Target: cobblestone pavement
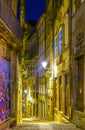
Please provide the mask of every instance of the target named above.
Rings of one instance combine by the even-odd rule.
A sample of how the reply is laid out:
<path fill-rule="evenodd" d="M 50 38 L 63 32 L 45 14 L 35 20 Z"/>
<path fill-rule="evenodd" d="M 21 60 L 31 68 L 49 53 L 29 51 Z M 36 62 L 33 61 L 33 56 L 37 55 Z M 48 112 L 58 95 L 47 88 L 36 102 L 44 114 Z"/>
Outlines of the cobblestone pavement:
<path fill-rule="evenodd" d="M 58 123 L 52 123 L 54 122 L 49 123 L 45 122 L 47 123 L 41 123 L 33 124 L 35 123 L 31 124 L 22 124 L 13 128 L 9 129 L 10 130 L 82 130 L 78 128 L 74 125 L 69 123 L 70 124 Z"/>

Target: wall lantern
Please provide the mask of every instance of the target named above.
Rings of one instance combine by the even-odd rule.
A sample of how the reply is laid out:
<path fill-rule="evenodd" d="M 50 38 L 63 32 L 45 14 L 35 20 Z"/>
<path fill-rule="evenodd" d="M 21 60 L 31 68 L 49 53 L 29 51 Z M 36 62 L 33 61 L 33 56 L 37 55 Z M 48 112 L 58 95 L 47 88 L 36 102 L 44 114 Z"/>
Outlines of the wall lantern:
<path fill-rule="evenodd" d="M 42 67 L 46 70 L 45 75 L 48 79 L 51 75 L 51 71 L 50 68 L 47 67 L 47 64 L 49 64 L 45 61 L 42 62 Z"/>
<path fill-rule="evenodd" d="M 24 93 L 27 94 L 27 90 L 25 88 Z"/>
<path fill-rule="evenodd" d="M 47 62 L 45 61 L 42 62 L 42 66 L 45 70 L 47 66 Z"/>

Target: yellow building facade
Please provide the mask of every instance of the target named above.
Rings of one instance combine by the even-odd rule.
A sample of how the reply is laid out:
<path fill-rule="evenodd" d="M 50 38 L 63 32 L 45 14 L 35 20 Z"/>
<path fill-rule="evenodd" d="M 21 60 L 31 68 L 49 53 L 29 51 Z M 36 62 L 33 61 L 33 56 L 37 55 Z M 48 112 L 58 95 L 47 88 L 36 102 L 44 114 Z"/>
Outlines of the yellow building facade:
<path fill-rule="evenodd" d="M 70 50 L 69 33 L 69 11 L 68 11 L 70 7 L 69 8 L 69 4 L 68 0 L 64 1 L 61 2 L 63 3 L 59 6 L 57 2 L 57 12 L 56 17 L 54 23 L 54 62 L 55 66 L 54 68 L 55 88 L 54 86 L 55 92 L 55 101 L 54 116 L 54 120 L 61 120 L 63 119 L 62 116 L 67 117 L 65 118 L 69 119 L 71 115 L 71 111 L 70 96 Z"/>
<path fill-rule="evenodd" d="M 57 121 L 66 122 L 71 121 L 80 127 L 84 128 L 85 119 L 84 108 L 85 101 L 84 100 L 84 69 L 84 16 L 84 12 L 85 4 L 84 0 L 72 0 L 74 1 L 68 0 L 57 0 L 59 1 L 53 0 L 47 0 L 46 3 L 46 13 L 41 16 L 36 27 L 37 29 L 36 35 L 37 35 L 39 54 L 37 60 L 36 70 L 37 74 L 36 78 L 37 82 L 35 83 L 37 87 L 36 95 L 38 106 L 36 107 L 38 107 L 37 111 L 38 115 L 36 114 L 40 119 L 53 120 Z M 45 69 L 42 66 L 42 61 L 46 61 L 47 65 Z M 32 40 L 30 37 L 29 43 L 32 43 L 33 38 Z"/>
<path fill-rule="evenodd" d="M 61 120 L 63 119 L 62 116 L 68 119 L 71 117 L 71 113 L 70 94 L 70 50 L 69 33 L 70 27 L 69 29 L 70 23 L 70 19 L 69 14 L 70 14 L 69 10 L 70 6 L 70 2 L 61 0 L 63 1 L 59 2 L 61 1 L 47 1 L 46 10 L 46 52 L 47 68 L 49 68 L 49 71 L 45 72 L 49 75 L 47 78 L 47 105 L 46 103 L 47 119 L 50 120 Z M 50 15 L 51 14 L 53 15 Z"/>
<path fill-rule="evenodd" d="M 51 0 L 49 1 L 45 1 L 47 2 L 46 7 L 46 50 L 45 48 L 46 52 L 45 51 L 46 55 L 46 59 L 47 65 L 46 69 L 47 67 L 46 72 L 46 86 L 47 84 L 46 91 L 47 95 L 45 96 L 47 97 L 46 100 L 47 104 L 46 105 L 46 114 L 47 120 L 53 120 L 54 116 L 53 114 L 54 110 L 53 111 L 54 103 L 54 90 L 53 86 L 54 88 L 53 83 L 54 83 L 53 78 L 53 61 L 54 63 L 53 58 L 53 43 L 54 39 L 53 41 L 54 35 L 54 27 L 53 27 L 54 25 L 53 20 L 54 22 L 53 15 L 53 2 L 55 1 L 51 1 Z"/>

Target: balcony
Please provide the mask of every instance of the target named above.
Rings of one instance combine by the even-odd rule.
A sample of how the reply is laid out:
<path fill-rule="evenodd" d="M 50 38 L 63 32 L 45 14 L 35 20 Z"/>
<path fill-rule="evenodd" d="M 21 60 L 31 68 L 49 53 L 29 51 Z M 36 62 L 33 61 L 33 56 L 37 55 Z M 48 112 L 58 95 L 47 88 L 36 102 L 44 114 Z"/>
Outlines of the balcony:
<path fill-rule="evenodd" d="M 13 36 L 14 34 L 14 36 L 19 42 L 22 41 L 22 30 L 19 22 L 15 16 L 14 15 L 10 7 L 6 4 L 5 0 L 0 0 L 0 24 L 4 25 L 5 26 L 8 31 L 9 29 L 9 33 L 10 31 Z"/>

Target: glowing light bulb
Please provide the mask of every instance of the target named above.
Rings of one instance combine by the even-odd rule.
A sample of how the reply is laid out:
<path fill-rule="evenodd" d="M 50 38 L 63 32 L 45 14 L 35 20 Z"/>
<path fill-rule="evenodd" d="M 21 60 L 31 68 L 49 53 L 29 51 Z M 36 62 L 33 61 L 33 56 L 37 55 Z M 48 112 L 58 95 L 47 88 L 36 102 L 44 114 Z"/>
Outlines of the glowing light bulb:
<path fill-rule="evenodd" d="M 47 67 L 47 62 L 45 61 L 42 62 L 42 67 L 45 68 Z"/>

